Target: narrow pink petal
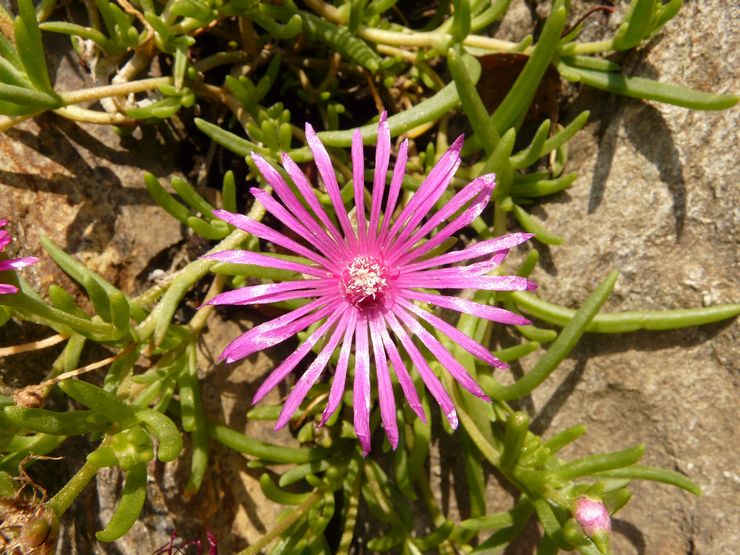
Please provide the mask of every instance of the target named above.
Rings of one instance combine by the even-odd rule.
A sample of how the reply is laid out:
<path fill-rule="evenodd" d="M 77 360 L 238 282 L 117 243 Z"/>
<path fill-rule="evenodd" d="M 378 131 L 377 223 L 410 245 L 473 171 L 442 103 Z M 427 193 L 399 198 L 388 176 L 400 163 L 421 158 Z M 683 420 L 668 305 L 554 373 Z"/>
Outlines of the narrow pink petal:
<path fill-rule="evenodd" d="M 347 327 L 347 323 L 350 312 L 345 305 L 342 309 L 342 315 L 340 320 L 334 329 L 327 343 L 301 377 L 296 383 L 291 392 L 287 397 L 280 415 L 275 426 L 275 430 L 279 430 L 286 425 L 322 373 L 339 342 Z"/>
<path fill-rule="evenodd" d="M 387 353 L 408 403 L 411 408 L 423 422 L 427 421 L 423 408 L 412 379 L 408 372 L 400 355 L 387 330 L 384 320 L 380 327 L 380 333 Z"/>
<path fill-rule="evenodd" d="M 378 134 L 376 150 L 374 177 L 372 195 L 372 203 L 370 217 L 370 223 L 369 236 L 370 242 L 374 244 L 377 233 L 387 173 L 389 165 L 391 145 L 390 130 L 387 121 L 387 112 L 384 111 L 381 115 L 378 127 Z"/>
<path fill-rule="evenodd" d="M 356 324 L 355 363 L 355 371 L 353 395 L 355 433 L 361 445 L 363 456 L 367 456 L 371 449 L 370 426 L 370 414 L 371 398 L 369 368 L 368 323 L 365 314 L 360 314 Z"/>
<path fill-rule="evenodd" d="M 525 278 L 517 276 L 478 276 L 466 278 L 462 277 L 453 279 L 445 278 L 440 279 L 431 277 L 425 277 L 423 272 L 413 274 L 413 278 L 409 276 L 402 276 L 397 279 L 396 286 L 404 288 L 467 289 L 469 288 L 483 290 L 500 291 L 508 291 L 525 290 L 530 291 L 536 289 L 536 284 Z"/>
<path fill-rule="evenodd" d="M 1 219 L 0 220 L 0 228 L 4 227 L 8 224 L 8 220 L 4 218 L 3 218 Z"/>
<path fill-rule="evenodd" d="M 513 312 L 498 307 L 485 305 L 457 297 L 432 294 L 425 293 L 408 289 L 405 289 L 400 293 L 405 297 L 432 304 L 441 307 L 472 315 L 489 320 L 506 324 L 521 325 L 527 325 L 532 323 L 529 320 Z"/>
<path fill-rule="evenodd" d="M 262 266 L 277 269 L 297 272 L 303 274 L 319 278 L 326 278 L 331 274 L 324 269 L 278 258 L 273 256 L 242 250 L 224 250 L 202 256 L 201 258 L 215 260 L 226 263 Z"/>
<path fill-rule="evenodd" d="M 4 271 L 12 269 L 17 270 L 31 265 L 37 262 L 39 259 L 35 257 L 25 257 L 19 258 L 11 259 L 0 261 L 0 271 Z"/>
<path fill-rule="evenodd" d="M 392 448 L 395 450 L 398 444 L 398 427 L 396 417 L 396 407 L 392 383 L 387 363 L 385 350 L 383 346 L 381 334 L 381 328 L 385 325 L 380 315 L 370 318 L 370 334 L 373 348 L 378 388 L 378 398 L 380 406 L 382 424 Z"/>
<path fill-rule="evenodd" d="M 222 293 L 207 301 L 206 304 L 215 305 L 244 305 L 249 304 L 254 300 L 269 294 L 288 291 L 312 289 L 333 284 L 335 280 L 301 280 L 297 281 L 290 281 L 275 283 L 270 283 L 253 286 L 249 286 Z M 307 292 L 305 296 L 311 296 Z"/>
<path fill-rule="evenodd" d="M 527 233 L 512 233 L 484 241 L 478 242 L 464 249 L 447 253 L 431 258 L 410 264 L 405 265 L 401 267 L 401 273 L 406 273 L 432 267 L 471 259 L 497 252 L 507 250 L 524 242 L 535 235 Z"/>
<path fill-rule="evenodd" d="M 427 278 L 432 278 L 449 279 L 471 277 L 485 275 L 500 265 L 501 261 L 505 256 L 497 254 L 487 260 L 463 266 L 458 266 L 422 271 L 424 272 L 415 272 L 404 274 L 404 277 L 411 279 L 416 276 Z"/>
<path fill-rule="evenodd" d="M 314 156 L 315 163 L 332 203 L 337 217 L 346 239 L 351 243 L 354 239 L 355 234 L 350 223 L 346 209 L 342 200 L 339 186 L 337 182 L 333 167 L 328 153 L 310 124 L 306 123 L 305 130 L 307 142 Z"/>
<path fill-rule="evenodd" d="M 405 177 L 408 152 L 408 139 L 405 139 L 400 145 L 395 164 L 386 205 L 384 217 L 379 236 L 379 242 L 385 244 L 385 236 L 389 228 L 389 225 L 393 215 L 400 192 L 403 179 Z"/>
<path fill-rule="evenodd" d="M 8 284 L 1 284 L 0 282 L 0 294 L 10 294 L 18 292 L 18 288 L 12 285 Z"/>
<path fill-rule="evenodd" d="M 490 200 L 490 196 L 493 189 L 488 187 L 484 187 L 473 200 L 471 204 L 458 216 L 430 239 L 418 247 L 412 250 L 407 250 L 417 241 L 412 238 L 403 246 L 398 248 L 398 253 L 402 256 L 394 255 L 392 258 L 400 264 L 416 259 L 440 245 L 451 236 L 461 229 L 469 225 L 476 218 L 480 215 Z M 425 229 L 425 233 L 417 236 L 420 240 L 426 233 L 432 230 L 425 225 L 422 229 Z M 439 212 L 445 212 L 444 208 Z"/>
<path fill-rule="evenodd" d="M 313 211 L 337 243 L 344 244 L 341 234 L 329 217 L 323 208 L 313 188 L 304 174 L 294 161 L 284 152 L 281 156 L 281 160 L 284 168 L 297 187 L 309 206 Z"/>
<path fill-rule="evenodd" d="M 404 347 L 409 356 L 419 372 L 427 388 L 440 406 L 451 427 L 456 430 L 458 423 L 458 419 L 454 405 L 447 392 L 426 361 L 395 317 L 392 312 L 388 312 L 383 315 L 387 322 Z"/>
<path fill-rule="evenodd" d="M 448 372 L 455 378 L 457 382 L 472 394 L 486 401 L 490 401 L 490 399 L 467 371 L 441 343 L 421 325 L 418 321 L 397 305 L 392 312 L 415 334 L 432 353 Z"/>
<path fill-rule="evenodd" d="M 343 252 L 329 237 L 325 232 L 319 235 L 315 234 L 304 226 L 300 221 L 268 194 L 260 189 L 251 187 L 250 191 L 255 198 L 263 205 L 268 212 L 274 216 L 287 227 L 298 234 L 302 239 L 312 247 L 320 251 L 324 254 L 332 258 L 336 258 L 342 256 Z"/>
<path fill-rule="evenodd" d="M 414 313 L 429 323 L 471 354 L 490 365 L 500 369 L 504 369 L 509 368 L 509 365 L 492 355 L 490 351 L 482 345 L 440 318 L 414 305 L 414 304 L 399 298 L 397 301 L 401 306 Z"/>
<path fill-rule="evenodd" d="M 364 245 L 366 237 L 366 222 L 364 198 L 365 191 L 364 180 L 364 152 L 361 132 L 358 127 L 353 134 L 351 151 L 353 171 L 353 180 L 355 203 L 355 211 L 358 229 L 358 237 L 360 245 Z"/>
<path fill-rule="evenodd" d="M 459 154 L 463 144 L 463 139 L 461 135 L 442 156 L 432 169 L 419 188 L 412 197 L 392 226 L 390 232 L 386 235 L 384 244 L 388 245 L 404 225 L 412 231 L 437 201 L 447 187 L 460 163 L 460 158 Z"/>
<path fill-rule="evenodd" d="M 336 252 L 344 250 L 345 246 L 343 243 L 337 244 L 332 238 L 326 229 L 318 225 L 318 224 L 298 199 L 282 177 L 277 171 L 256 153 L 252 153 L 252 158 L 258 168 L 265 178 L 273 187 L 278 196 L 292 213 L 311 233 L 322 246 L 325 251 Z"/>
<path fill-rule="evenodd" d="M 491 192 L 495 183 L 495 177 L 493 173 L 480 177 L 474 180 L 458 192 L 419 229 L 412 234 L 408 228 L 403 231 L 399 236 L 396 242 L 400 251 L 406 251 L 422 239 L 443 222 L 463 208 L 470 200 L 476 198 L 483 189 L 490 188 Z"/>
<path fill-rule="evenodd" d="M 4 230 L 0 230 L 0 251 L 4 250 L 5 247 L 12 242 L 12 237 L 9 232 L 8 232 Z"/>
<path fill-rule="evenodd" d="M 332 306 L 333 313 L 293 352 L 276 368 L 271 372 L 255 393 L 252 400 L 252 406 L 260 401 L 268 394 L 289 374 L 314 346 L 327 332 L 330 328 L 343 313 L 344 310 L 337 311 Z"/>
<path fill-rule="evenodd" d="M 246 232 L 290 250 L 333 271 L 337 271 L 337 264 L 299 244 L 281 233 L 259 222 L 240 214 L 236 214 L 223 210 L 214 210 L 213 214 L 217 217 L 238 228 Z"/>
<path fill-rule="evenodd" d="M 244 358 L 254 353 L 270 347 L 288 338 L 322 318 L 336 308 L 336 303 L 327 303 L 326 299 L 320 298 L 284 315 L 254 327 L 237 338 L 226 347 L 219 357 L 219 361 L 224 360 L 228 363 Z M 316 312 L 309 313 L 317 308 Z"/>
<path fill-rule="evenodd" d="M 341 401 L 345 386 L 347 371 L 353 336 L 356 326 L 358 311 L 355 309 L 349 309 L 349 320 L 346 325 L 346 328 L 332 382 L 327 403 L 320 422 L 318 426 L 323 426 L 338 408 Z"/>

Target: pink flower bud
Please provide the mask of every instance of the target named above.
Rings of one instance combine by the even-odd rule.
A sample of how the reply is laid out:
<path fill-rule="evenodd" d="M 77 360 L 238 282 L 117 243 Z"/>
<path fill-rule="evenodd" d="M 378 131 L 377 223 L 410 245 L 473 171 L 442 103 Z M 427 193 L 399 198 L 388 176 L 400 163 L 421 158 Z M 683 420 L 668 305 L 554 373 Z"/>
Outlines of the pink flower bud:
<path fill-rule="evenodd" d="M 574 517 L 587 536 L 592 537 L 596 534 L 608 534 L 611 530 L 611 521 L 609 513 L 606 507 L 601 501 L 592 499 L 587 497 L 581 497 L 576 500 L 574 511 Z"/>

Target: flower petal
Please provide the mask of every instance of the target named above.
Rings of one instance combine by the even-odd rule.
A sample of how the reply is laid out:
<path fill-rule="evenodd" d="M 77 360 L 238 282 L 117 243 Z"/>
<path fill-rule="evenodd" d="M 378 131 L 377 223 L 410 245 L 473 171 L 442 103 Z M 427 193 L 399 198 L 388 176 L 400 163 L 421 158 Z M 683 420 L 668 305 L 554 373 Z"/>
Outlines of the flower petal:
<path fill-rule="evenodd" d="M 513 233 L 476 243 L 464 249 L 443 254 L 438 256 L 402 266 L 401 273 L 407 273 L 446 264 L 458 262 L 475 258 L 497 252 L 507 250 L 524 242 L 533 237 L 535 234 L 525 233 Z"/>
<path fill-rule="evenodd" d="M 326 299 L 320 298 L 284 315 L 254 327 L 243 334 L 229 344 L 219 356 L 219 361 L 223 360 L 230 363 L 277 344 L 283 341 L 324 317 L 337 307 L 338 302 L 332 302 L 328 304 Z M 310 313 L 313 309 L 317 312 Z"/>
<path fill-rule="evenodd" d="M 380 329 L 380 333 L 387 353 L 408 403 L 411 408 L 423 422 L 427 421 L 423 408 L 412 379 L 408 372 L 395 344 L 389 334 L 384 320 Z"/>
<path fill-rule="evenodd" d="M 4 284 L 0 283 L 0 294 L 12 294 L 17 292 L 18 288 L 12 285 L 8 284 Z"/>
<path fill-rule="evenodd" d="M 396 407 L 393 388 L 387 363 L 386 354 L 384 349 L 380 330 L 384 323 L 381 315 L 376 315 L 369 320 L 370 328 L 370 334 L 372 342 L 378 388 L 378 398 L 380 407 L 382 424 L 393 450 L 397 449 L 398 443 L 398 427 L 396 417 Z"/>
<path fill-rule="evenodd" d="M 422 235 L 415 235 L 403 246 L 399 248 L 401 256 L 396 255 L 392 257 L 394 261 L 397 260 L 399 264 L 416 259 L 440 245 L 451 236 L 461 229 L 469 225 L 476 218 L 480 215 L 489 202 L 492 190 L 493 181 L 489 181 L 488 186 L 484 185 L 482 189 L 475 197 L 470 205 L 458 216 L 430 239 L 415 249 L 409 250 L 416 241 L 415 238 L 421 239 L 426 233 Z M 439 214 L 446 212 L 446 207 L 439 211 Z M 428 222 L 421 228 L 427 230 Z M 436 215 L 429 221 L 431 222 L 436 219 Z M 434 228 L 428 228 L 429 231 Z"/>
<path fill-rule="evenodd" d="M 331 274 L 323 269 L 308 265 L 282 259 L 272 256 L 254 252 L 242 250 L 225 250 L 207 254 L 201 257 L 206 259 L 215 260 L 226 263 L 262 266 L 277 269 L 291 271 L 319 278 L 326 278 Z"/>
<path fill-rule="evenodd" d="M 358 233 L 359 244 L 364 246 L 367 230 L 364 199 L 365 192 L 364 177 L 364 152 L 361 132 L 359 128 L 353 132 L 351 152 L 353 172 L 353 181 L 355 204 L 355 212 L 357 221 Z"/>
<path fill-rule="evenodd" d="M 22 258 L 9 259 L 0 261 L 0 271 L 17 270 L 31 265 L 36 263 L 39 259 L 35 257 L 24 257 Z"/>
<path fill-rule="evenodd" d="M 335 311 L 293 352 L 276 368 L 271 372 L 255 393 L 252 400 L 252 405 L 256 404 L 274 389 L 298 364 L 344 312 L 344 310 Z M 323 311 L 318 311 L 310 316 L 314 316 Z M 331 310 L 336 310 L 332 305 Z M 320 318 L 315 318 L 314 322 L 318 320 Z M 326 316 L 326 312 L 322 316 Z M 303 327 L 308 327 L 309 324 Z"/>
<path fill-rule="evenodd" d="M 300 280 L 298 281 L 290 281 L 275 283 L 270 283 L 244 287 L 219 294 L 214 297 L 205 303 L 211 305 L 244 305 L 251 304 L 256 300 L 271 294 L 292 291 L 311 289 L 334 284 L 334 280 Z M 305 292 L 305 297 L 314 296 L 309 292 Z"/>
<path fill-rule="evenodd" d="M 363 456 L 367 456 L 371 448 L 370 427 L 370 413 L 371 399 L 369 371 L 368 324 L 365 314 L 360 314 L 356 323 L 355 362 L 355 373 L 353 393 L 354 417 L 354 423 L 355 433 L 362 447 Z"/>
<path fill-rule="evenodd" d="M 354 240 L 355 234 L 349 221 L 348 214 L 341 197 L 341 194 L 330 158 L 326 149 L 316 134 L 312 126 L 306 122 L 305 131 L 308 145 L 314 156 L 315 163 L 333 205 L 335 212 L 346 238 L 351 244 Z"/>
<path fill-rule="evenodd" d="M 437 278 L 423 276 L 424 272 L 420 272 L 411 276 L 402 276 L 397 279 L 396 286 L 404 288 L 425 288 L 448 289 L 466 289 L 470 288 L 483 290 L 500 291 L 510 291 L 525 290 L 530 291 L 536 289 L 536 284 L 525 278 L 517 276 L 480 276 L 451 278 Z"/>
<path fill-rule="evenodd" d="M 490 365 L 500 369 L 504 369 L 509 368 L 509 365 L 492 355 L 490 351 L 482 345 L 442 319 L 414 305 L 414 304 L 399 298 L 397 302 L 405 308 L 429 323 L 449 338 L 454 342 L 474 356 Z"/>
<path fill-rule="evenodd" d="M 407 228 L 400 234 L 396 242 L 400 251 L 407 252 L 414 245 L 421 240 L 439 225 L 460 210 L 472 199 L 474 204 L 482 190 L 489 188 L 492 192 L 495 182 L 495 174 L 489 174 L 475 179 L 459 191 L 448 201 L 426 222 L 415 233 L 411 234 L 411 230 Z"/>
<path fill-rule="evenodd" d="M 322 245 L 325 250 L 336 252 L 345 248 L 344 243 L 337 244 L 332 238 L 326 229 L 318 225 L 318 224 L 298 199 L 282 177 L 277 171 L 260 156 L 256 153 L 252 153 L 252 158 L 259 170 L 268 182 L 274 189 L 278 196 L 296 218 L 310 231 L 312 236 Z"/>
<path fill-rule="evenodd" d="M 471 314 L 477 317 L 506 324 L 521 325 L 527 325 L 532 323 L 529 320 L 513 312 L 498 307 L 485 305 L 461 298 L 456 297 L 425 293 L 408 289 L 404 289 L 401 293 L 404 297 L 432 304 L 441 307 L 467 314 Z"/>
<path fill-rule="evenodd" d="M 384 237 L 388 230 L 399 195 L 403 179 L 405 175 L 408 152 L 408 139 L 404 139 L 399 148 L 395 163 L 383 220 L 379 237 Z"/>
<path fill-rule="evenodd" d="M 328 235 L 323 231 L 318 235 L 306 228 L 300 221 L 268 194 L 260 189 L 251 187 L 250 191 L 255 198 L 263 205 L 268 212 L 274 216 L 287 227 L 296 233 L 307 243 L 315 249 L 332 258 L 336 258 L 344 254 L 337 244 L 332 242 Z M 306 214 L 306 218 L 311 218 Z"/>
<path fill-rule="evenodd" d="M 304 174 L 294 161 L 284 152 L 281 156 L 282 165 L 302 195 L 309 206 L 320 221 L 339 244 L 344 242 L 340 233 L 323 208 L 313 188 Z"/>
<path fill-rule="evenodd" d="M 296 253 L 331 270 L 336 271 L 337 267 L 335 263 L 301 245 L 279 232 L 246 216 L 240 214 L 236 214 L 223 210 L 214 210 L 213 214 L 217 217 L 238 228 L 246 232 L 285 248 L 291 250 Z"/>
<path fill-rule="evenodd" d="M 318 426 L 323 426 L 335 412 L 339 406 L 344 391 L 349 359 L 353 337 L 355 331 L 358 311 L 354 309 L 349 309 L 349 320 L 347 324 L 332 382 L 327 403 L 320 422 Z"/>
<path fill-rule="evenodd" d="M 280 415 L 275 425 L 275 431 L 285 426 L 322 373 L 339 342 L 347 327 L 347 323 L 350 311 L 343 307 L 341 318 L 332 333 L 327 343 L 318 355 L 296 383 L 291 392 L 287 397 Z"/>
<path fill-rule="evenodd" d="M 372 203 L 370 216 L 369 240 L 373 245 L 378 231 L 378 226 L 387 173 L 389 165 L 391 145 L 390 130 L 387 121 L 387 114 L 385 111 L 381 114 L 378 129 L 378 134 L 376 150 L 374 177 L 372 195 Z"/>
<path fill-rule="evenodd" d="M 461 135 L 442 156 L 432 169 L 422 184 L 412 197 L 392 226 L 389 232 L 378 243 L 387 246 L 405 224 L 412 230 L 427 213 L 430 207 L 434 205 L 447 187 L 460 163 L 460 152 L 463 142 L 463 138 Z"/>
<path fill-rule="evenodd" d="M 454 405 L 449 395 L 413 342 L 395 317 L 392 312 L 386 312 L 384 317 L 396 336 L 401 342 L 412 361 L 422 378 L 427 388 L 440 406 L 451 427 L 456 430 L 458 423 L 458 419 Z"/>
<path fill-rule="evenodd" d="M 418 321 L 397 305 L 392 312 L 420 339 L 425 346 L 437 359 L 442 365 L 455 379 L 464 388 L 474 395 L 486 401 L 490 401 L 490 399 L 467 371 L 441 343 L 421 325 Z"/>

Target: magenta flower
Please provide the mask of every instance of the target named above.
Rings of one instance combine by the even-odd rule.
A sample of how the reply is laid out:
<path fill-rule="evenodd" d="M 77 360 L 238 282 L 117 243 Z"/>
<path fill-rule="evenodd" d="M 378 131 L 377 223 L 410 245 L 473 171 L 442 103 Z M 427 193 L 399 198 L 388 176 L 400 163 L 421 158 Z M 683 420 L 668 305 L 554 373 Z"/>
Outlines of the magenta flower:
<path fill-rule="evenodd" d="M 22 257 L 24 258 L 6 259 L 4 260 L 0 259 L 0 272 L 12 270 L 17 270 L 35 263 L 38 259 L 35 257 Z M 9 222 L 5 219 L 0 219 L 0 253 L 2 253 L 7 245 L 13 240 L 8 230 L 3 229 Z M 15 293 L 19 290 L 15 285 L 0 283 L 0 294 L 8 294 Z"/>
<path fill-rule="evenodd" d="M 487 349 L 417 303 L 437 306 L 503 323 L 521 325 L 529 323 L 525 318 L 506 310 L 431 291 L 440 289 L 533 290 L 533 283 L 522 277 L 487 275 L 502 262 L 509 249 L 531 238 L 530 234 L 516 233 L 488 240 L 445 254 L 429 254 L 482 213 L 494 188 L 494 174 L 479 177 L 460 190 L 436 212 L 432 212 L 460 164 L 461 136 L 443 155 L 405 207 L 398 203 L 407 160 L 407 140 L 400 145 L 389 188 L 386 183 L 391 147 L 390 133 L 384 112 L 379 123 L 371 206 L 366 210 L 363 145 L 359 130 L 353 135 L 352 152 L 355 210 L 353 223 L 345 207 L 329 155 L 310 125 L 306 124 L 306 137 L 339 225 L 320 205 L 313 186 L 286 153 L 282 155 L 283 166 L 302 197 L 300 201 L 279 173 L 255 152 L 252 159 L 281 202 L 258 188 L 250 191 L 268 212 L 299 236 L 297 241 L 251 218 L 221 210 L 214 211 L 218 217 L 242 230 L 305 257 L 307 263 L 296 263 L 249 251 L 222 251 L 206 257 L 224 262 L 250 264 L 298 272 L 303 279 L 245 287 L 217 295 L 208 304 L 250 305 L 305 298 L 306 305 L 252 328 L 227 346 L 219 358 L 230 363 L 281 342 L 314 324 L 318 326 L 301 345 L 274 369 L 260 386 L 251 403 L 256 404 L 290 374 L 315 345 L 325 337 L 327 342 L 299 379 L 286 400 L 275 429 L 285 426 L 325 369 L 333 352 L 340 349 L 322 422 L 322 426 L 339 406 L 347 377 L 350 355 L 354 352 L 354 428 L 365 455 L 370 451 L 371 367 L 375 371 L 382 424 L 394 450 L 398 442 L 395 401 L 389 362 L 410 407 L 422 420 L 426 419 L 414 383 L 398 349 L 400 344 L 453 428 L 458 424 L 453 401 L 411 337 L 415 336 L 464 389 L 483 399 L 491 401 L 467 371 L 425 326 L 424 322 L 484 362 L 498 368 L 508 367 Z M 467 265 L 448 266 L 462 261 Z"/>

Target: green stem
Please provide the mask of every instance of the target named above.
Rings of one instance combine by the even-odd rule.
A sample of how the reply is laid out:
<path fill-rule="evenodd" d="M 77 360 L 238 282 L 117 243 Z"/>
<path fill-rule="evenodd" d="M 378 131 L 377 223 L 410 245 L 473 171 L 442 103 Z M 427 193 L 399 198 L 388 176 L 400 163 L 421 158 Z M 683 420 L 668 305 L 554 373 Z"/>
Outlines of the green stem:
<path fill-rule="evenodd" d="M 648 330 L 669 330 L 714 323 L 737 316 L 740 312 L 740 304 L 724 304 L 709 307 L 655 311 L 629 311 L 614 313 L 605 313 L 597 314 L 586 328 L 587 332 L 602 333 L 625 333 L 643 329 Z M 573 318 L 577 311 L 545 301 L 528 292 L 514 292 L 509 295 L 521 310 L 543 321 L 560 326 L 566 326 Z"/>
<path fill-rule="evenodd" d="M 57 494 L 48 501 L 46 505 L 50 509 L 59 517 L 67 510 L 82 491 L 97 473 L 98 468 L 90 463 L 86 462 L 82 467 Z"/>
<path fill-rule="evenodd" d="M 324 492 L 320 490 L 315 490 L 306 501 L 295 510 L 278 523 L 275 527 L 263 536 L 255 543 L 242 551 L 237 555 L 256 555 L 274 539 L 278 537 L 308 512 L 316 503 L 322 499 Z"/>
<path fill-rule="evenodd" d="M 510 385 L 491 384 L 486 392 L 494 398 L 501 400 L 509 400 L 519 398 L 526 395 L 546 379 L 550 374 L 562 361 L 574 347 L 598 311 L 607 299 L 615 284 L 619 274 L 615 270 L 597 287 L 574 316 L 572 320 L 568 323 L 548 350 L 536 364 L 533 369 L 515 383 Z"/>

